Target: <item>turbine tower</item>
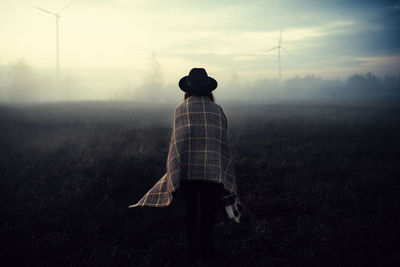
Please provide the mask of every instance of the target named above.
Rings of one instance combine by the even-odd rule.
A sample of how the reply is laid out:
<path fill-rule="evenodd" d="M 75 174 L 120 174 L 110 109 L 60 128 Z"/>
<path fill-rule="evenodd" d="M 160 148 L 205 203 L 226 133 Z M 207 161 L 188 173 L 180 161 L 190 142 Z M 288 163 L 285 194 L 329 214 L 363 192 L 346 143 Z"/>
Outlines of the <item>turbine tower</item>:
<path fill-rule="evenodd" d="M 282 29 L 281 27 L 280 34 L 278 44 L 279 45 L 270 49 L 266 50 L 266 52 L 272 51 L 276 49 L 278 50 L 278 69 L 279 77 L 279 81 L 280 83 L 282 78 L 281 61 L 281 49 L 290 55 L 291 55 L 284 47 L 283 48 L 281 44 L 282 42 Z"/>
<path fill-rule="evenodd" d="M 31 5 L 32 7 L 51 15 L 55 16 L 56 22 L 56 87 L 58 87 L 59 83 L 59 75 L 60 71 L 59 62 L 59 23 L 60 13 L 64 11 L 67 8 L 73 3 L 78 0 L 72 0 L 56 13 L 49 11 L 37 6 Z"/>

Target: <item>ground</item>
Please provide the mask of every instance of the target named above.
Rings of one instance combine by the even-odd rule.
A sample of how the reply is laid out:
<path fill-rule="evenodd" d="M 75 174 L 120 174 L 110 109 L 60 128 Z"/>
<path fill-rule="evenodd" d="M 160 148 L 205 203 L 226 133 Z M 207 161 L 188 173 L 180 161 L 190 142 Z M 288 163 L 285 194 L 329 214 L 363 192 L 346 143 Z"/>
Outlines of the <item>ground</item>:
<path fill-rule="evenodd" d="M 255 105 L 220 103 L 228 116 L 229 138 L 234 160 L 240 197 L 245 207 L 240 225 L 229 221 L 222 209 L 218 213 L 216 229 L 217 246 L 221 265 L 232 266 L 399 266 L 400 184 L 400 104 L 395 102 L 312 102 L 270 103 Z M 179 266 L 184 263 L 184 202 L 179 194 L 168 208 L 143 208 L 127 209 L 128 205 L 134 203 L 164 174 L 174 109 L 173 105 L 152 105 L 129 102 L 78 102 L 48 104 L 0 105 L 0 240 L 1 244 L 0 259 L 3 266 Z"/>

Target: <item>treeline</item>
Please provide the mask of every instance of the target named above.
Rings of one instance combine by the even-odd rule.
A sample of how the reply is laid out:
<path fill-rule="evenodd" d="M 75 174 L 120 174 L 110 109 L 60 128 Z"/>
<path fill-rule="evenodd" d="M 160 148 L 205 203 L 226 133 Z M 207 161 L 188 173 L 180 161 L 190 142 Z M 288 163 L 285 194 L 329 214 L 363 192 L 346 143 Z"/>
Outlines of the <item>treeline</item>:
<path fill-rule="evenodd" d="M 287 79 L 281 82 L 275 79 L 264 79 L 256 81 L 254 84 L 249 84 L 245 86 L 235 86 L 234 91 L 242 95 L 241 99 L 261 101 L 271 100 L 322 99 L 346 99 L 353 100 L 358 99 L 362 100 L 385 99 L 400 99 L 400 76 L 394 76 L 386 75 L 383 77 L 379 77 L 370 72 L 365 74 L 360 74 L 356 73 L 344 80 L 338 78 L 334 80 L 326 80 L 320 77 L 313 75 L 308 75 L 304 77 L 295 77 Z"/>
<path fill-rule="evenodd" d="M 293 77 L 280 82 L 275 79 L 261 79 L 252 83 L 242 84 L 239 79 L 231 82 L 219 81 L 219 87 L 216 92 L 217 100 L 230 101 L 243 101 L 260 102 L 280 100 L 306 100 L 311 99 L 332 100 L 336 99 L 363 100 L 377 100 L 389 99 L 400 100 L 400 76 L 393 76 L 387 75 L 379 77 L 370 72 L 365 74 L 354 74 L 346 79 L 327 80 L 314 75 L 308 75 L 304 77 Z M 162 75 L 150 75 L 147 80 L 140 85 L 127 85 L 119 88 L 115 86 L 106 91 L 82 79 L 78 81 L 71 77 L 61 79 L 57 87 L 51 75 L 40 75 L 30 66 L 22 61 L 13 64 L 7 69 L 0 70 L 0 102 L 20 102 L 86 100 L 102 99 L 124 101 L 137 101 L 166 102 L 170 103 L 177 100 L 179 90 L 177 84 L 166 84 L 152 76 L 159 77 Z"/>
<path fill-rule="evenodd" d="M 38 73 L 33 67 L 23 61 L 17 61 L 9 66 L 8 68 L 1 70 L 0 68 L 0 102 L 27 102 L 68 100 L 72 91 L 77 91 L 81 88 L 78 88 L 75 80 L 70 77 L 65 77 L 60 80 L 56 90 L 55 91 L 56 86 L 54 78 L 52 78 L 55 74 L 47 74 L 43 75 Z"/>

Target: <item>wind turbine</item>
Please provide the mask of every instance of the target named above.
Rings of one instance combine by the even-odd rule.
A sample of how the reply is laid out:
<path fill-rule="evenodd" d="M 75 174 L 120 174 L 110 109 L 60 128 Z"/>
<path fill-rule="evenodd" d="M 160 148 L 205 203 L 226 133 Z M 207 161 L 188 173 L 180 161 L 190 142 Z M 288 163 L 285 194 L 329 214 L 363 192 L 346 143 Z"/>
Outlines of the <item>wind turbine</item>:
<path fill-rule="evenodd" d="M 59 75 L 60 71 L 59 64 L 59 23 L 60 13 L 64 11 L 67 8 L 73 3 L 78 0 L 72 0 L 56 13 L 49 11 L 37 6 L 31 5 L 32 7 L 51 15 L 55 16 L 56 22 L 56 87 L 58 87 L 59 83 Z"/>
<path fill-rule="evenodd" d="M 282 29 L 281 27 L 280 34 L 278 44 L 279 45 L 270 49 L 266 50 L 266 52 L 272 51 L 276 49 L 278 50 L 278 67 L 279 77 L 279 81 L 280 83 L 282 78 L 281 63 L 281 49 L 287 53 L 287 54 L 291 55 L 284 47 L 283 48 L 281 44 L 282 42 Z"/>

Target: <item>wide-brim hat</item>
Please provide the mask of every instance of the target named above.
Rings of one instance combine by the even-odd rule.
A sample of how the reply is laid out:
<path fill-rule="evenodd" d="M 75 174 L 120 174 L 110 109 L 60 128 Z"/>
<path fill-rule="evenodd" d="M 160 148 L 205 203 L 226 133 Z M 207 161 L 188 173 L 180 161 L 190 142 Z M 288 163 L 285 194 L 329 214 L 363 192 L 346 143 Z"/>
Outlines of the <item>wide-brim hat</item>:
<path fill-rule="evenodd" d="M 210 92 L 217 88 L 218 84 L 216 80 L 213 78 L 208 76 L 207 73 L 204 68 L 193 68 L 189 73 L 189 75 L 184 77 L 180 79 L 179 84 L 180 89 L 186 92 L 194 94 L 198 94 Z"/>

